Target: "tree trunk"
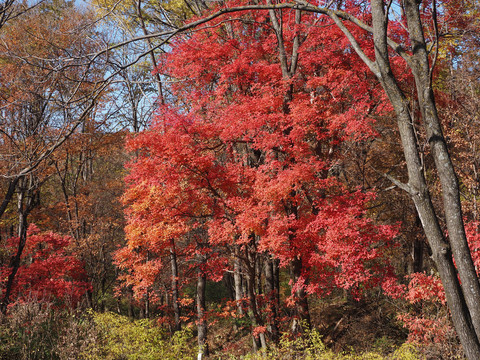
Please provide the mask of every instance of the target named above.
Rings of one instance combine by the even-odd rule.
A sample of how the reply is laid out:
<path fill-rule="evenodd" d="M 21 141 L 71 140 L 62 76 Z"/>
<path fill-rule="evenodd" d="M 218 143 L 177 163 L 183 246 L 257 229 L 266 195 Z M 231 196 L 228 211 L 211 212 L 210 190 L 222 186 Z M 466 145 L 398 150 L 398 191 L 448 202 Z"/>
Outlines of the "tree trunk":
<path fill-rule="evenodd" d="M 251 315 L 252 325 L 252 330 L 260 326 L 263 326 L 264 324 L 262 317 L 261 317 L 257 307 L 257 303 L 255 291 L 256 285 L 256 249 L 254 241 L 254 237 L 252 237 L 252 241 L 253 246 L 246 248 L 246 257 L 248 260 L 248 264 L 246 265 L 247 275 L 247 291 L 249 302 L 249 307 Z M 266 349 L 266 344 L 265 333 L 260 331 L 257 337 L 253 331 L 252 332 L 253 341 L 254 349 L 252 350 L 256 351 L 261 348 Z"/>
<path fill-rule="evenodd" d="M 19 182 L 19 190 L 17 207 L 18 209 L 18 218 L 19 222 L 18 229 L 18 234 L 19 240 L 15 256 L 11 260 L 9 266 L 11 269 L 7 282 L 4 296 L 0 308 L 1 314 L 6 314 L 8 306 L 10 302 L 10 298 L 14 283 L 15 277 L 19 269 L 24 248 L 26 244 L 28 224 L 27 217 L 36 205 L 36 191 L 37 189 L 36 182 L 32 174 L 27 177 L 22 177 Z"/>
<path fill-rule="evenodd" d="M 223 276 L 222 281 L 224 285 L 228 292 L 228 296 L 230 301 L 236 301 L 235 296 L 235 288 L 233 276 L 233 272 L 228 271 L 223 274 Z"/>
<path fill-rule="evenodd" d="M 207 332 L 206 305 L 205 293 L 206 285 L 206 276 L 203 271 L 199 267 L 198 271 L 197 280 L 197 320 L 198 338 L 197 336 L 198 344 L 198 353 L 197 360 L 202 360 L 204 356 L 208 356 L 209 352 L 207 340 Z"/>
<path fill-rule="evenodd" d="M 411 271 L 409 271 L 410 275 L 412 273 L 416 273 L 424 271 L 423 270 L 423 265 L 424 247 L 423 242 L 421 239 L 415 238 L 412 245 L 411 252 Z"/>
<path fill-rule="evenodd" d="M 243 316 L 244 314 L 242 301 L 244 297 L 244 293 L 242 285 L 242 276 L 241 274 L 242 270 L 240 262 L 240 253 L 238 245 L 235 246 L 234 269 L 234 275 L 235 293 L 235 297 L 237 309 L 238 314 Z"/>
<path fill-rule="evenodd" d="M 6 314 L 8 304 L 10 303 L 10 298 L 16 274 L 20 266 L 21 256 L 23 252 L 24 248 L 26 244 L 27 232 L 28 223 L 27 222 L 27 215 L 23 213 L 19 213 L 19 241 L 16 254 L 12 259 L 9 266 L 12 269 L 8 277 L 7 284 L 5 290 L 5 294 L 1 306 L 1 313 Z"/>
<path fill-rule="evenodd" d="M 142 12 L 141 5 L 141 0 L 137 0 L 137 13 L 140 23 L 143 32 L 146 37 L 146 41 L 149 49 L 149 53 L 152 63 L 152 68 L 155 69 L 157 68 L 157 61 L 155 56 L 154 49 L 151 39 L 147 37 L 149 34 L 147 29 L 145 23 Z M 159 96 L 160 104 L 164 104 L 165 100 L 164 98 L 161 78 L 159 73 L 155 72 L 154 76 L 156 81 L 158 94 Z"/>
<path fill-rule="evenodd" d="M 135 317 L 134 300 L 134 292 L 132 286 L 128 286 L 126 292 L 127 292 L 128 308 L 128 317 L 132 319 L 136 318 Z"/>
<path fill-rule="evenodd" d="M 266 256 L 267 258 L 265 262 L 265 293 L 266 297 L 269 320 L 269 328 L 271 335 L 272 341 L 277 344 L 279 339 L 278 316 L 277 292 L 274 275 L 275 260 L 273 259 L 267 254 Z"/>
<path fill-rule="evenodd" d="M 413 237 L 410 252 L 411 250 L 411 260 L 408 265 L 408 269 L 407 273 L 409 274 L 421 272 L 423 271 L 423 260 L 425 251 L 423 238 L 419 235 L 422 230 L 420 220 L 417 213 L 415 224 L 412 233 L 414 234 Z"/>
<path fill-rule="evenodd" d="M 293 295 L 295 299 L 295 316 L 293 320 L 292 327 L 292 332 L 297 333 L 302 332 L 304 327 L 310 328 L 311 324 L 307 295 L 304 286 L 300 286 L 294 291 Z M 301 276 L 302 266 L 302 260 L 299 258 L 297 258 L 292 261 L 292 268 L 291 272 L 292 276 L 292 282 L 295 286 L 299 280 Z"/>
<path fill-rule="evenodd" d="M 458 180 L 446 145 L 436 107 L 432 86 L 427 47 L 425 42 L 418 4 L 412 0 L 407 0 L 405 4 L 405 10 L 410 38 L 414 49 L 412 57 L 413 61 L 413 72 L 417 89 L 417 95 L 428 141 L 431 148 L 436 167 L 441 184 L 444 210 L 448 232 L 449 241 L 451 246 L 460 278 L 462 288 L 474 327 L 478 338 L 480 334 L 480 309 L 478 305 L 480 301 L 480 285 L 468 245 L 463 220 Z"/>
<path fill-rule="evenodd" d="M 280 309 L 280 260 L 278 259 L 273 259 L 273 272 L 275 288 L 276 304 L 277 309 Z"/>
<path fill-rule="evenodd" d="M 181 331 L 180 310 L 179 302 L 178 281 L 178 269 L 176 251 L 175 247 L 175 243 L 173 239 L 171 239 L 170 256 L 171 267 L 172 275 L 171 285 L 172 289 L 172 298 L 174 314 L 175 327 L 175 331 Z"/>
<path fill-rule="evenodd" d="M 143 316 L 145 319 L 149 319 L 150 317 L 150 290 L 148 286 L 145 293 L 145 297 L 144 310 Z M 150 259 L 150 253 L 151 252 L 147 251 L 147 256 L 146 258 L 147 264 Z"/>
<path fill-rule="evenodd" d="M 257 294 L 259 295 L 263 294 L 264 290 L 262 284 L 262 277 L 263 273 L 262 269 L 264 265 L 263 262 L 263 257 L 261 256 L 256 256 L 255 267 L 255 271 L 256 277 L 255 281 L 257 290 Z"/>
<path fill-rule="evenodd" d="M 20 181 L 20 177 L 16 177 L 9 181 L 9 185 L 6 193 L 2 202 L 0 206 L 0 218 L 2 217 L 8 206 L 14 194 L 19 181 Z"/>
<path fill-rule="evenodd" d="M 468 359 L 480 359 L 480 346 L 477 334 L 480 327 L 480 315 L 478 307 L 480 300 L 480 288 L 466 240 L 462 219 L 462 213 L 460 205 L 458 182 L 448 153 L 435 106 L 431 84 L 429 65 L 417 1 L 411 0 L 404 0 L 405 12 L 412 44 L 412 56 L 409 64 L 413 72 L 417 86 L 418 102 L 442 187 L 443 201 L 450 243 L 445 239 L 433 206 L 420 159 L 408 101 L 398 85 L 390 67 L 387 45 L 387 29 L 388 17 L 385 13 L 383 0 L 373 0 L 372 5 L 372 16 L 375 51 L 375 65 L 369 64 L 381 83 L 395 111 L 406 162 L 409 179 L 408 184 L 396 183 L 409 193 L 412 197 L 428 241 L 432 250 L 432 256 L 437 266 L 445 291 L 447 300 L 456 330 Z M 452 249 L 455 256 L 463 289 L 463 293 L 458 279 L 452 256 Z"/>

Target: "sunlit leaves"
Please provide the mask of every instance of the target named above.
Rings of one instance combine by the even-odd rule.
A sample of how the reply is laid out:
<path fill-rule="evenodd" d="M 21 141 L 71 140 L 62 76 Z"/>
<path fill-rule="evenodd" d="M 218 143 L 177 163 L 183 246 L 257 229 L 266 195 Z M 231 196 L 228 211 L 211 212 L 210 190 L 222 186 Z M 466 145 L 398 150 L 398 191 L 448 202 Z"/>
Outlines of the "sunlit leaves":
<path fill-rule="evenodd" d="M 53 233 L 40 233 L 38 228 L 32 225 L 27 236 L 27 244 L 22 257 L 22 263 L 16 276 L 13 298 L 17 301 L 29 301 L 34 300 L 51 301 L 70 306 L 79 302 L 82 297 L 91 287 L 86 278 L 86 274 L 83 263 L 77 258 L 76 254 L 69 251 L 72 240 L 69 236 L 63 236 Z M 18 244 L 18 238 L 10 238 L 8 250 L 13 254 Z M 10 271 L 9 266 L 4 266 L 0 269 L 2 279 L 6 279 Z"/>

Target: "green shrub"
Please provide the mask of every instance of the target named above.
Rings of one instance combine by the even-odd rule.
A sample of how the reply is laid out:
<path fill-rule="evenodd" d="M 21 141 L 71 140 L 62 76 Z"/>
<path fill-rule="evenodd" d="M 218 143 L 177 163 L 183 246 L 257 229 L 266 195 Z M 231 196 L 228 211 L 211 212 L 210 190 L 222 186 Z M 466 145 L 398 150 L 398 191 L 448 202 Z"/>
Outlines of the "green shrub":
<path fill-rule="evenodd" d="M 138 360 L 162 360 L 195 359 L 197 350 L 191 329 L 187 328 L 172 336 L 152 320 L 139 320 L 133 321 L 126 317 L 112 313 L 97 313 L 90 311 L 80 314 L 66 310 L 53 309 L 48 303 L 33 302 L 14 305 L 0 326 L 0 359 L 19 360 Z M 241 358 L 253 360 L 283 359 L 322 360 L 420 360 L 424 359 L 413 345 L 405 344 L 389 355 L 383 356 L 378 352 L 371 352 L 359 354 L 351 353 L 337 354 L 325 346 L 318 331 L 314 329 L 305 331 L 302 337 L 293 337 L 287 334 L 283 335 L 278 345 L 267 350 L 249 354 Z M 380 338 L 373 348 L 378 351 L 393 347 L 394 346 Z M 214 359 L 235 359 L 231 354 L 212 354 Z"/>
<path fill-rule="evenodd" d="M 287 335 L 282 336 L 279 345 L 266 351 L 262 351 L 242 357 L 242 359 L 255 360 L 285 360 L 289 359 L 308 360 L 423 360 L 424 358 L 417 351 L 413 345 L 405 344 L 398 349 L 391 355 L 385 357 L 376 352 L 370 352 L 358 354 L 353 353 L 351 354 L 346 353 L 338 354 L 325 346 L 318 331 L 314 330 L 307 330 L 302 337 L 292 338 Z"/>
<path fill-rule="evenodd" d="M 163 359 L 167 360 L 182 359 L 193 359 L 195 356 L 195 347 L 190 345 L 189 341 L 192 337 L 192 332 L 188 329 L 175 333 L 172 337 L 168 336 L 164 330 L 156 325 L 150 320 L 140 320 L 132 321 L 126 317 L 111 313 L 92 313 L 95 327 L 98 334 L 98 342 L 93 344 L 85 351 L 81 355 L 83 359 L 94 360 L 100 359 L 113 360 L 152 360 Z"/>
<path fill-rule="evenodd" d="M 393 355 L 387 359 L 391 360 L 422 360 L 426 358 L 418 353 L 417 349 L 411 344 L 407 343 L 405 344 L 404 344 L 392 354 Z"/>
<path fill-rule="evenodd" d="M 112 313 L 97 313 L 90 311 L 80 314 L 71 311 L 52 308 L 48 303 L 36 302 L 15 304 L 10 310 L 9 315 L 0 323 L 0 359 L 19 360 L 130 360 L 166 360 L 189 359 L 195 358 L 196 348 L 192 344 L 193 333 L 189 328 L 170 336 L 152 320 L 142 320 L 132 321 L 126 317 Z"/>

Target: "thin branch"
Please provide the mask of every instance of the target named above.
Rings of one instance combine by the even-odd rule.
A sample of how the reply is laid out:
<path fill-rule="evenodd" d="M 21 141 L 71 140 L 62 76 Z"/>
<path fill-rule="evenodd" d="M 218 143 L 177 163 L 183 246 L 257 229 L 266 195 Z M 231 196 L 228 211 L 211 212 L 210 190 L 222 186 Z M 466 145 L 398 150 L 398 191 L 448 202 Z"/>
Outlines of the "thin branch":
<path fill-rule="evenodd" d="M 434 25 L 435 38 L 434 42 L 435 46 L 435 51 L 431 66 L 429 70 L 429 74 L 430 82 L 431 84 L 433 81 L 433 71 L 438 57 L 439 49 L 439 34 L 437 16 L 437 11 L 436 0 L 432 1 L 433 10 L 432 15 L 433 27 Z"/>
<path fill-rule="evenodd" d="M 371 167 L 375 172 L 389 180 L 391 182 L 399 188 L 403 190 L 409 194 L 413 196 L 414 192 L 409 184 L 404 183 L 400 181 L 392 176 L 386 173 L 384 173 L 378 170 L 373 167 Z"/>
<path fill-rule="evenodd" d="M 334 10 L 324 7 L 317 7 L 307 3 L 303 0 L 297 0 L 297 2 L 291 3 L 256 5 L 248 5 L 222 9 L 201 19 L 197 20 L 178 28 L 149 34 L 146 35 L 133 37 L 127 40 L 116 43 L 98 52 L 89 54 L 82 57 L 75 57 L 59 59 L 65 61 L 71 61 L 81 59 L 87 57 L 92 61 L 96 60 L 100 56 L 113 50 L 135 42 L 142 41 L 149 39 L 167 37 L 154 47 L 155 49 L 167 43 L 175 35 L 188 31 L 219 17 L 227 14 L 252 10 L 272 10 L 291 9 L 317 13 L 329 16 L 333 19 L 348 21 L 369 33 L 373 33 L 373 28 L 352 15 L 340 10 Z M 387 38 L 388 45 L 395 51 L 408 63 L 410 63 L 410 56 L 402 46 L 391 39 Z"/>

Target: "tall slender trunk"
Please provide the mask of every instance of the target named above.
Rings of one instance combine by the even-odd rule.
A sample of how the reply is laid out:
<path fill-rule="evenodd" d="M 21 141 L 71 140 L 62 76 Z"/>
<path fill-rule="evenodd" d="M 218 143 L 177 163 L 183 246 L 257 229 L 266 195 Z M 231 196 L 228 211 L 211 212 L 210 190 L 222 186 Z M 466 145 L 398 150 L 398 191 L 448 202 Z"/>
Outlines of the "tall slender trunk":
<path fill-rule="evenodd" d="M 278 315 L 278 311 L 277 294 L 278 290 L 276 287 L 274 274 L 275 260 L 271 258 L 270 254 L 266 254 L 267 258 L 265 262 L 265 293 L 266 297 L 269 320 L 269 328 L 271 335 L 272 341 L 277 344 L 279 340 Z"/>
<path fill-rule="evenodd" d="M 235 244 L 234 263 L 234 277 L 235 293 L 235 297 L 237 308 L 238 314 L 243 316 L 244 314 L 242 301 L 244 297 L 244 293 L 242 285 L 242 270 L 240 260 L 240 253 L 239 246 Z"/>
<path fill-rule="evenodd" d="M 256 286 L 256 255 L 255 238 L 256 237 L 252 236 L 251 244 L 252 246 L 246 247 L 245 251 L 248 262 L 246 266 L 247 274 L 247 291 L 249 302 L 249 308 L 251 315 L 252 326 L 253 330 L 264 325 L 264 322 L 258 310 L 256 296 L 255 292 Z M 265 334 L 262 330 L 258 335 L 252 332 L 254 351 L 256 351 L 261 348 L 267 348 Z"/>
<path fill-rule="evenodd" d="M 145 296 L 145 302 L 144 313 L 144 317 L 145 319 L 149 319 L 150 317 L 150 290 L 147 288 Z"/>
<path fill-rule="evenodd" d="M 172 290 L 172 298 L 174 314 L 175 327 L 175 331 L 181 331 L 180 310 L 179 301 L 178 278 L 178 270 L 177 257 L 175 245 L 175 240 L 171 239 L 170 253 L 170 257 L 172 276 L 171 284 Z"/>
<path fill-rule="evenodd" d="M 9 185 L 7 191 L 4 196 L 4 198 L 1 204 L 0 205 L 0 218 L 2 217 L 8 206 L 10 202 L 13 197 L 19 181 L 20 181 L 21 177 L 18 177 L 18 176 L 13 178 L 13 179 L 9 181 Z"/>
<path fill-rule="evenodd" d="M 278 55 L 283 79 L 288 80 L 292 79 L 295 75 L 297 71 L 299 56 L 299 49 L 305 38 L 303 40 L 299 30 L 295 35 L 292 42 L 291 53 L 287 55 L 283 32 L 283 24 L 282 19 L 277 17 L 275 10 L 271 9 L 269 13 L 272 24 L 277 40 Z M 310 319 L 307 296 L 305 289 L 300 287 L 296 289 L 294 296 L 296 304 L 296 313 L 292 328 L 294 332 L 300 331 L 302 325 L 310 326 Z M 286 115 L 290 114 L 290 104 L 293 100 L 294 90 L 293 84 L 290 84 L 285 92 L 283 104 L 283 113 Z M 292 260 L 292 280 L 295 285 L 301 277 L 302 265 L 301 258 L 296 258 Z M 296 206 L 287 199 L 286 212 L 288 216 L 293 215 L 298 221 L 299 215 Z M 302 19 L 302 11 L 296 8 L 295 13 L 295 24 L 300 26 Z M 291 233 L 290 237 L 290 247 L 295 248 L 295 229 L 289 229 Z M 293 129 L 288 129 L 284 131 L 286 135 Z M 296 197 L 295 191 L 292 191 L 292 198 Z M 295 163 L 295 159 L 290 159 L 291 163 Z M 267 0 L 267 4 L 271 4 L 271 0 Z"/>
<path fill-rule="evenodd" d="M 165 102 L 160 74 L 157 71 L 154 75 L 157 86 L 158 95 L 159 95 L 159 104 L 164 104 Z M 141 0 L 137 0 L 137 13 L 141 26 L 143 32 L 145 36 L 150 35 L 146 27 L 142 12 L 141 5 Z M 152 42 L 150 38 L 146 37 L 146 41 L 149 49 L 149 55 L 151 59 L 153 69 L 157 69 L 157 63 Z"/>
<path fill-rule="evenodd" d="M 144 305 L 144 311 L 143 316 L 145 319 L 149 319 L 150 317 L 150 291 L 149 287 L 147 287 L 144 300 L 145 300 Z M 146 258 L 147 264 L 150 259 L 150 253 L 151 252 L 147 251 L 147 256 Z"/>
<path fill-rule="evenodd" d="M 359 48 L 357 43 L 354 48 L 378 78 L 388 97 L 395 111 L 409 178 L 408 184 L 394 182 L 411 195 L 428 241 L 444 287 L 448 304 L 456 330 L 468 359 L 480 359 L 480 345 L 478 335 L 480 328 L 480 310 L 478 306 L 480 299 L 480 288 L 466 240 L 460 203 L 458 183 L 446 145 L 436 110 L 431 84 L 431 73 L 419 10 L 419 2 L 415 0 L 407 0 L 403 1 L 412 47 L 412 54 L 408 61 L 415 78 L 418 104 L 421 110 L 424 125 L 442 187 L 443 203 L 449 237 L 447 241 L 441 228 L 430 197 L 430 192 L 424 177 L 423 166 L 420 158 L 408 100 L 398 85 L 390 66 L 387 44 L 387 35 L 388 17 L 385 11 L 383 0 L 372 0 L 372 19 L 375 50 L 375 63 L 371 62 Z M 355 40 L 342 24 L 334 19 L 354 45 Z M 453 262 L 452 251 L 455 256 L 458 270 L 462 284 L 458 281 L 457 272 Z"/>
<path fill-rule="evenodd" d="M 20 266 L 21 256 L 25 247 L 27 238 L 27 229 L 28 225 L 27 220 L 27 214 L 19 213 L 19 240 L 17 248 L 17 252 L 10 262 L 9 266 L 11 271 L 8 277 L 7 284 L 5 290 L 5 294 L 1 306 L 1 311 L 4 315 L 6 313 L 8 304 L 10 303 L 10 298 L 14 283 L 14 280 Z"/>
<path fill-rule="evenodd" d="M 303 331 L 303 328 L 310 328 L 311 322 L 309 311 L 308 301 L 307 294 L 303 286 L 298 286 L 294 291 L 293 295 L 295 298 L 295 316 L 293 320 L 292 327 L 292 333 L 298 333 Z M 301 258 L 296 257 L 292 262 L 291 266 L 292 282 L 295 286 L 299 280 L 302 274 L 302 262 Z"/>
<path fill-rule="evenodd" d="M 431 148 L 441 185 L 444 211 L 448 232 L 448 236 L 460 278 L 462 288 L 476 334 L 480 336 L 480 285 L 469 249 L 464 226 L 460 197 L 459 183 L 448 151 L 438 115 L 433 92 L 427 48 L 424 37 L 418 2 L 410 0 L 404 2 L 410 38 L 414 49 L 412 56 L 413 62 L 413 72 L 417 89 L 417 96 L 420 107 L 428 141 Z"/>
<path fill-rule="evenodd" d="M 4 314 L 6 314 L 14 284 L 15 277 L 19 269 L 21 261 L 21 257 L 26 244 L 28 224 L 27 217 L 36 205 L 37 201 L 36 196 L 37 196 L 36 191 L 37 191 L 36 180 L 32 174 L 27 177 L 22 177 L 19 181 L 19 190 L 17 206 L 18 214 L 18 234 L 19 240 L 15 256 L 11 260 L 9 266 L 11 270 L 6 284 L 4 296 L 0 305 L 0 311 Z"/>
<path fill-rule="evenodd" d="M 255 282 L 257 290 L 256 291 L 258 295 L 260 295 L 264 293 L 264 289 L 262 285 L 262 278 L 263 274 L 262 269 L 264 265 L 263 256 L 256 256 L 255 267 L 255 273 L 256 277 Z"/>
<path fill-rule="evenodd" d="M 197 277 L 197 294 L 196 298 L 197 306 L 197 323 L 198 335 L 197 339 L 198 343 L 198 353 L 197 360 L 202 360 L 204 356 L 208 356 L 209 352 L 207 340 L 207 334 L 208 326 L 206 316 L 206 301 L 205 297 L 206 281 L 206 276 L 199 266 Z"/>
<path fill-rule="evenodd" d="M 410 274 L 423 271 L 423 264 L 425 249 L 424 244 L 423 237 L 419 236 L 422 230 L 421 223 L 417 213 L 417 215 L 412 233 L 414 234 L 412 240 L 410 252 L 411 260 L 408 264 L 407 273 Z"/>
<path fill-rule="evenodd" d="M 278 259 L 273 259 L 273 272 L 275 289 L 276 303 L 277 309 L 280 309 L 280 260 Z"/>
<path fill-rule="evenodd" d="M 415 273 L 422 272 L 423 270 L 423 266 L 424 246 L 423 242 L 421 239 L 415 238 L 413 241 L 411 252 L 411 269 L 410 273 Z"/>

